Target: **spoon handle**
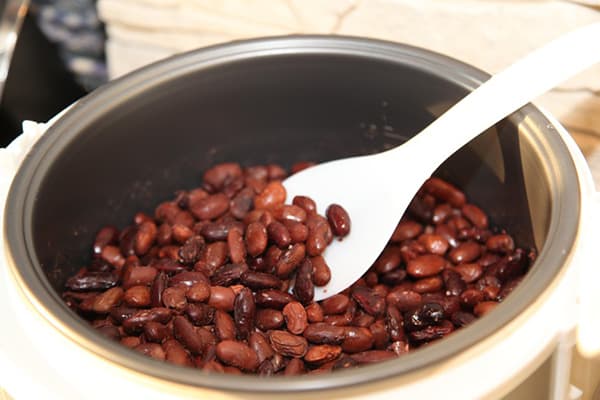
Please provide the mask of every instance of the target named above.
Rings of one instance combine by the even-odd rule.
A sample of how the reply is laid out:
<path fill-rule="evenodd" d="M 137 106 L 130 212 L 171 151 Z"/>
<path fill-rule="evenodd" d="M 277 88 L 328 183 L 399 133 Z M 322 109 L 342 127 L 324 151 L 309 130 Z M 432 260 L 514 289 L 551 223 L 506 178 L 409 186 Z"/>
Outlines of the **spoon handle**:
<path fill-rule="evenodd" d="M 394 151 L 409 147 L 413 153 L 420 151 L 415 146 L 427 151 L 427 157 L 432 165 L 429 174 L 450 155 L 495 123 L 570 77 L 600 61 L 600 23 L 595 23 L 566 34 L 536 50 L 488 80 L 457 103 L 404 145 L 388 151 L 393 158 Z"/>

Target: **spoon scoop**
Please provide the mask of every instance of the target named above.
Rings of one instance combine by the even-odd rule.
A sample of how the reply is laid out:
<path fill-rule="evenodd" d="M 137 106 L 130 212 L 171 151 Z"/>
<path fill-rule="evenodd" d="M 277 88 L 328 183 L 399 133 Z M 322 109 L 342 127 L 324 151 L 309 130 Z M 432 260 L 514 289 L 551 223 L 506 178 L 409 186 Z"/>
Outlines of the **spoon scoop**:
<path fill-rule="evenodd" d="M 452 154 L 497 122 L 523 106 L 536 97 L 600 60 L 600 22 L 566 34 L 536 50 L 491 78 L 465 97 L 410 140 L 398 147 L 375 155 L 355 157 L 328 162 L 306 169 L 287 178 L 284 182 L 290 200 L 296 195 L 310 196 L 316 203 L 319 210 L 324 211 L 329 204 L 338 203 L 347 210 L 352 222 L 350 234 L 340 241 L 334 240 L 323 255 L 331 270 L 331 281 L 325 286 L 315 288 L 315 301 L 324 299 L 342 291 L 362 276 L 374 262 L 384 247 L 415 194 L 427 178 Z"/>

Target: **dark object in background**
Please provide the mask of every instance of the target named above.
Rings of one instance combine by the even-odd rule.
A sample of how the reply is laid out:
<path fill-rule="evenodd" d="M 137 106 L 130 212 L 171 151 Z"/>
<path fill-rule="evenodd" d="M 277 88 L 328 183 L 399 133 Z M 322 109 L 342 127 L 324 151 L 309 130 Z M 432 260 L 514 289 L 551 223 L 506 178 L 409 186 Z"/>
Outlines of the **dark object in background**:
<path fill-rule="evenodd" d="M 0 104 L 0 146 L 6 146 L 22 131 L 20 123 L 24 120 L 30 120 L 45 122 L 69 105 L 86 94 L 85 90 L 75 82 L 74 76 L 67 71 L 58 54 L 57 46 L 49 42 L 38 27 L 35 15 L 29 13 L 25 19 L 16 45 L 8 75 L 2 100 Z"/>

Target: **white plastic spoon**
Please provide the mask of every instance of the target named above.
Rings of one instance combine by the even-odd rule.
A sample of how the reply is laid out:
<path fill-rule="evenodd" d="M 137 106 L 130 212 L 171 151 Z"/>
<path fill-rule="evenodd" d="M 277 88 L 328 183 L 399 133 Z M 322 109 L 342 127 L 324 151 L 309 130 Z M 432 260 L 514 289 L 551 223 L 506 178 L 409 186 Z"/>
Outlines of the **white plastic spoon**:
<path fill-rule="evenodd" d="M 324 256 L 331 270 L 331 280 L 325 287 L 315 288 L 315 300 L 320 300 L 341 292 L 363 275 L 380 254 L 414 195 L 426 179 L 452 154 L 497 122 L 568 78 L 600 61 L 600 22 L 566 34 L 529 54 L 483 84 L 460 101 L 409 141 L 395 148 L 375 155 L 356 157 L 332 161 L 304 170 L 286 179 L 284 183 L 290 200 L 296 195 L 306 195 L 315 200 L 319 211 L 324 212 L 327 206 L 333 203 L 341 204 L 348 212 L 352 221 L 350 234 L 341 241 L 336 240 L 326 249 Z"/>

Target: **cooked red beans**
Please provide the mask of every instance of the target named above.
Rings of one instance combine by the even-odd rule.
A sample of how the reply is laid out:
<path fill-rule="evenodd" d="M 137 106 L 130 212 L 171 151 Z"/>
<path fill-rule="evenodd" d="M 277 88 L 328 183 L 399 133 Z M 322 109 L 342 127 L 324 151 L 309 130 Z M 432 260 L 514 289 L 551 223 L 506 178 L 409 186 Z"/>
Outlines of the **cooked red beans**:
<path fill-rule="evenodd" d="M 352 287 L 317 304 L 313 300 L 315 286 L 327 285 L 332 275 L 322 253 L 335 236 L 342 238 L 350 233 L 351 218 L 341 205 L 332 204 L 319 216 L 314 200 L 299 195 L 286 205 L 285 170 L 275 165 L 242 168 L 238 163 L 224 163 L 205 171 L 201 188 L 177 192 L 173 200 L 159 204 L 152 216 L 137 212 L 130 225 L 121 230 L 109 225 L 99 230 L 92 244 L 90 265 L 67 280 L 63 297 L 68 305 L 93 324 L 100 333 L 152 358 L 217 373 L 249 373 L 263 376 L 320 373 L 388 360 L 452 333 L 492 311 L 516 287 L 535 259 L 535 252 L 518 248 L 509 233 L 491 227 L 488 216 L 453 185 L 435 177 L 428 180 L 411 204 L 383 252 L 367 272 Z M 296 171 L 311 165 L 297 164 Z"/>

